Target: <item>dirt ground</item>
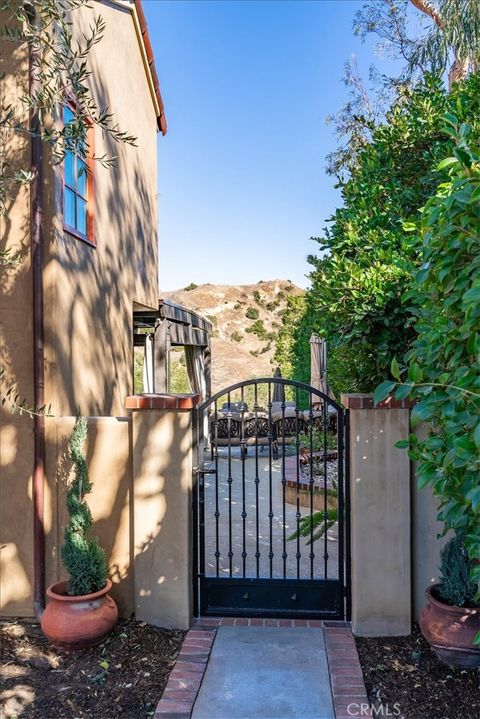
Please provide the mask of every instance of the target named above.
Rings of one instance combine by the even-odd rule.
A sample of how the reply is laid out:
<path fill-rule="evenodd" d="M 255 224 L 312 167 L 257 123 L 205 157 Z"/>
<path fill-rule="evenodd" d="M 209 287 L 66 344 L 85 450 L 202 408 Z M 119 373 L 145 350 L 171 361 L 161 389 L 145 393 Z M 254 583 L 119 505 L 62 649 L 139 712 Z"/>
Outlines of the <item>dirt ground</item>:
<path fill-rule="evenodd" d="M 17 620 L 0 623 L 0 718 L 5 719 L 145 719 L 153 715 L 182 642 L 183 632 L 162 630 L 134 620 L 120 621 L 110 636 L 98 647 L 68 654 L 51 646 L 42 634 L 39 625 L 31 620 Z"/>
<path fill-rule="evenodd" d="M 453 670 L 439 661 L 423 638 L 417 626 L 409 637 L 390 638 L 355 638 L 370 702 L 380 710 L 383 705 L 383 712 L 373 716 L 395 716 L 399 719 L 480 719 L 480 672 Z M 387 707 L 391 713 L 386 715 Z"/>

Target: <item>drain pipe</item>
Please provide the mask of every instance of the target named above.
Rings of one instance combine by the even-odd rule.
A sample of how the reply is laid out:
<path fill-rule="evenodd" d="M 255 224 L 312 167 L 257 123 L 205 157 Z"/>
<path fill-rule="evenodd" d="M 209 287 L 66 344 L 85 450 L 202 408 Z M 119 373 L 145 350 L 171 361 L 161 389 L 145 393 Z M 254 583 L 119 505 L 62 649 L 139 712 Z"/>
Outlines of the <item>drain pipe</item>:
<path fill-rule="evenodd" d="M 31 212 L 31 255 L 33 298 L 33 342 L 34 364 L 34 408 L 45 406 L 44 391 L 44 329 L 43 314 L 44 310 L 43 293 L 43 162 L 42 140 L 39 132 L 40 118 L 38 111 L 32 111 L 30 118 L 31 146 L 31 169 L 34 176 L 30 186 Z M 43 414 L 34 414 L 33 420 L 34 430 L 33 501 L 34 610 L 36 617 L 40 618 L 45 607 L 45 538 L 44 515 L 45 463 L 45 418 Z M 40 88 L 37 72 L 41 58 L 39 51 L 34 45 L 29 45 L 29 96 L 35 95 Z M 33 4 L 30 19 L 31 24 L 38 22 Z"/>

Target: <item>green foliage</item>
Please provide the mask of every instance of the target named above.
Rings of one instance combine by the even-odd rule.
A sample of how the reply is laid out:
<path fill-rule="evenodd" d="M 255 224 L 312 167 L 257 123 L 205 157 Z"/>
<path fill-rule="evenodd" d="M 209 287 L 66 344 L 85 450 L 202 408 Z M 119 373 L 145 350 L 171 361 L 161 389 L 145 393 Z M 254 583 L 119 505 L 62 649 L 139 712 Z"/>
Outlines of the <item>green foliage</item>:
<path fill-rule="evenodd" d="M 10 42 L 13 48 L 27 44 L 35 56 L 33 67 L 34 81 L 28 91 L 21 95 L 19 105 L 0 102 L 0 133 L 3 146 L 9 136 L 20 133 L 30 137 L 38 133 L 43 143 L 50 147 L 54 163 L 59 164 L 69 150 L 89 150 L 88 129 L 93 123 L 114 143 L 120 142 L 135 145 L 136 138 L 121 130 L 111 112 L 106 108 L 99 107 L 93 99 L 89 85 L 90 70 L 88 60 L 91 49 L 100 42 L 104 34 L 106 25 L 101 15 L 92 13 L 90 26 L 74 39 L 72 29 L 76 11 L 86 4 L 85 0 L 34 0 L 2 0 L 1 7 L 7 13 L 8 24 L 0 30 L 0 37 Z M 31 168 L 18 168 L 2 155 L 0 159 L 0 212 L 5 212 L 13 188 L 29 183 L 35 178 Z M 66 87 L 76 99 L 75 116 L 73 121 L 64 126 L 51 120 L 58 117 L 58 109 L 64 104 Z M 105 167 L 114 166 L 116 158 L 112 153 L 93 157 Z M 30 126 L 26 108 L 37 121 L 35 132 Z"/>
<path fill-rule="evenodd" d="M 191 291 L 197 288 L 198 286 L 198 285 L 192 282 L 184 288 L 184 291 Z"/>
<path fill-rule="evenodd" d="M 51 405 L 36 406 L 28 403 L 26 399 L 21 397 L 18 391 L 16 383 L 11 384 L 7 382 L 5 370 L 0 368 L 0 407 L 8 405 L 12 413 L 18 412 L 20 416 L 25 414 L 32 418 L 36 415 L 39 416 L 53 417 L 51 410 Z"/>
<path fill-rule="evenodd" d="M 415 339 L 415 297 L 408 303 L 401 303 L 402 294 L 411 287 L 415 270 L 419 265 L 422 248 L 416 227 L 418 210 L 434 192 L 440 178 L 448 178 L 448 167 L 437 169 L 441 159 L 451 154 L 454 146 L 453 138 L 442 130 L 444 112 L 455 113 L 458 103 L 462 108 L 464 121 L 474 121 L 480 113 L 480 75 L 474 75 L 463 83 L 456 84 L 449 95 L 439 80 L 429 77 L 415 89 L 407 91 L 392 107 L 383 123 L 373 130 L 371 141 L 360 154 L 358 165 L 347 182 L 341 185 L 343 205 L 336 211 L 322 237 L 317 239 L 319 253 L 311 256 L 311 287 L 304 300 L 296 298 L 287 307 L 283 320 L 283 333 L 277 350 L 284 375 L 308 381 L 311 331 L 315 331 L 327 340 L 329 356 L 329 382 L 336 394 L 340 391 L 372 391 L 377 383 L 387 378 L 392 355 L 402 356 Z M 284 372 L 286 364 L 295 375 Z"/>
<path fill-rule="evenodd" d="M 271 312 L 275 311 L 278 307 L 280 303 L 278 300 L 273 301 L 269 302 L 266 305 L 266 309 L 270 312 Z"/>
<path fill-rule="evenodd" d="M 294 532 L 288 537 L 288 541 L 296 540 L 299 535 L 303 537 L 310 537 L 306 544 L 309 545 L 321 538 L 338 520 L 338 508 L 327 509 L 327 519 L 324 518 L 324 513 L 319 511 L 304 517 L 299 521 L 299 530 Z M 313 537 L 310 536 L 313 531 Z"/>
<path fill-rule="evenodd" d="M 461 534 L 457 534 L 449 540 L 441 552 L 439 592 L 443 600 L 448 604 L 452 606 L 462 606 L 473 607 L 475 602 L 475 585 L 471 578 L 472 563 L 468 556 L 464 543 L 464 539 Z"/>
<path fill-rule="evenodd" d="M 263 305 L 263 301 L 260 293 L 258 290 L 254 290 L 252 294 L 253 298 L 257 304 L 258 304 L 261 306 Z"/>
<path fill-rule="evenodd" d="M 249 333 L 254 334 L 261 340 L 265 340 L 269 339 L 269 334 L 266 329 L 264 325 L 263 320 L 257 319 L 253 324 L 246 328 L 245 332 Z"/>
<path fill-rule="evenodd" d="M 168 391 L 173 394 L 182 394 L 192 392 L 186 364 L 185 352 L 183 347 L 172 347 L 170 351 L 168 383 Z"/>
<path fill-rule="evenodd" d="M 85 418 L 77 417 L 70 441 L 70 453 L 74 463 L 75 477 L 68 490 L 67 497 L 67 508 L 71 519 L 65 531 L 64 543 L 61 550 L 62 562 L 69 576 L 68 585 L 68 594 L 75 596 L 84 595 L 98 591 L 105 586 L 108 571 L 105 552 L 98 543 L 97 538 L 91 536 L 91 529 L 93 522 L 92 516 L 84 496 L 92 491 L 92 484 L 89 479 L 87 464 L 84 451 L 84 446 L 87 435 L 87 423 Z"/>
<path fill-rule="evenodd" d="M 300 447 L 308 450 L 312 449 L 313 452 L 323 452 L 324 448 L 329 449 L 337 449 L 337 438 L 336 433 L 332 433 L 331 431 L 327 431 L 325 439 L 323 430 L 317 428 L 312 431 L 310 437 L 310 432 L 304 432 L 299 434 L 299 439 Z"/>
<path fill-rule="evenodd" d="M 242 341 L 242 336 L 240 332 L 236 330 L 233 333 L 232 331 L 231 338 L 232 340 L 238 343 Z"/>
<path fill-rule="evenodd" d="M 246 312 L 245 314 L 248 319 L 256 320 L 259 316 L 259 310 L 253 307 L 249 307 Z"/>
<path fill-rule="evenodd" d="M 414 285 L 404 296 L 404 304 L 417 306 L 416 339 L 411 349 L 405 356 L 405 368 L 393 361 L 391 370 L 396 381 L 377 389 L 376 401 L 394 390 L 396 398 L 407 397 L 417 400 L 411 418 L 413 427 L 422 422 L 428 423 L 427 439 L 421 441 L 413 434 L 398 446 L 408 446 L 411 459 L 419 463 L 417 475 L 419 487 L 430 486 L 439 500 L 439 520 L 444 523 L 445 531 L 451 529 L 464 534 L 466 547 L 471 561 L 480 559 L 480 222 L 480 123 L 477 117 L 470 126 L 465 121 L 470 114 L 461 99 L 454 114 L 445 115 L 445 132 L 457 141 L 450 156 L 440 164 L 449 171 L 449 179 L 439 185 L 436 193 L 422 209 L 419 231 L 422 239 L 422 263 L 416 274 Z M 480 562 L 473 562 L 471 576 L 477 587 L 477 602 L 480 602 Z"/>
<path fill-rule="evenodd" d="M 134 388 L 134 394 L 139 394 L 143 392 L 143 382 L 144 354 L 144 347 L 134 347 L 134 376 L 133 380 Z"/>

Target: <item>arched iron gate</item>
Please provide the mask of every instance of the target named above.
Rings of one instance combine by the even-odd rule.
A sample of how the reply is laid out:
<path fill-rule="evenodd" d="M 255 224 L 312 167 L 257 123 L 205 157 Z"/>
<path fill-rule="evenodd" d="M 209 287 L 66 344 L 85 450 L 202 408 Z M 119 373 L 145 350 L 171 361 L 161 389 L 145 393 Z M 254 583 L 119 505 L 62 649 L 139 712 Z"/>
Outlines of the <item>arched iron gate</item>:
<path fill-rule="evenodd" d="M 278 378 L 259 378 L 235 384 L 207 399 L 193 414 L 196 464 L 194 468 L 194 583 L 195 613 L 202 615 L 348 619 L 350 614 L 350 557 L 348 457 L 348 412 L 334 400 L 313 387 L 295 381 Z"/>

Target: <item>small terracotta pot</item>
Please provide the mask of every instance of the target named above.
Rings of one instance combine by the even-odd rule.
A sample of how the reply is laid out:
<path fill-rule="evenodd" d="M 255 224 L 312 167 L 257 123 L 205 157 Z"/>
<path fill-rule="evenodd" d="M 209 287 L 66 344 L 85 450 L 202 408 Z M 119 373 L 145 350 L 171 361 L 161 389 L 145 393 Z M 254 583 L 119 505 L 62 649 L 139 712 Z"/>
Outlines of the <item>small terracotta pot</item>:
<path fill-rule="evenodd" d="M 108 594 L 112 587 L 111 579 L 107 579 L 105 587 L 97 592 L 86 595 L 74 596 L 67 595 L 67 581 L 62 581 L 51 585 L 47 590 L 47 595 L 50 600 L 41 618 L 41 627 L 44 634 L 55 646 L 68 650 L 80 649 L 97 645 L 112 630 L 118 618 L 118 611 L 115 602 Z"/>
<path fill-rule="evenodd" d="M 472 608 L 453 606 L 448 605 L 439 600 L 438 585 L 434 585 L 426 590 L 427 605 L 423 610 L 421 615 L 420 624 L 423 635 L 441 661 L 452 667 L 467 669 L 474 669 L 480 667 L 480 647 L 472 642 L 480 628 L 480 608 Z"/>

